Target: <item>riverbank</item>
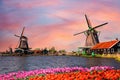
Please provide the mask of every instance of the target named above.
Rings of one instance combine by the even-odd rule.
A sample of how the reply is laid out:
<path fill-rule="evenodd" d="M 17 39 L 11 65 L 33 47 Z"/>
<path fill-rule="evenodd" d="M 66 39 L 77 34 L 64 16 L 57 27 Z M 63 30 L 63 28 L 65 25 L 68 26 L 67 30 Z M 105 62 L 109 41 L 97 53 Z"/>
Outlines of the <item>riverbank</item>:
<path fill-rule="evenodd" d="M 120 61 L 120 54 L 95 54 L 94 56 L 90 55 L 81 55 L 79 56 L 86 57 L 91 58 L 89 57 L 94 58 L 92 57 L 101 58 L 113 58 L 118 61 Z"/>
<path fill-rule="evenodd" d="M 74 52 L 73 54 L 74 56 L 78 56 L 90 58 L 95 58 L 93 57 L 98 58 L 114 58 L 115 60 L 120 61 L 120 53 L 108 54 L 97 54 L 91 53 L 93 54 L 88 54 L 84 53 Z"/>
<path fill-rule="evenodd" d="M 0 54 L 0 56 L 78 56 L 91 58 L 89 57 L 93 58 L 95 57 L 98 58 L 113 58 L 118 61 L 120 61 L 120 53 L 114 54 L 93 54 L 95 55 L 91 54 L 92 55 L 88 54 L 90 55 L 86 54 L 79 54 L 79 55 L 73 52 L 67 52 L 63 54 L 59 53 L 55 54 L 49 54 L 51 53 L 43 55 L 39 54 L 34 54 L 36 53 L 30 54 L 18 54 L 14 53 L 10 54 Z"/>
<path fill-rule="evenodd" d="M 97 57 L 104 58 L 114 58 L 116 60 L 120 61 L 120 54 L 104 54 L 100 55 L 96 54 L 95 56 Z"/>

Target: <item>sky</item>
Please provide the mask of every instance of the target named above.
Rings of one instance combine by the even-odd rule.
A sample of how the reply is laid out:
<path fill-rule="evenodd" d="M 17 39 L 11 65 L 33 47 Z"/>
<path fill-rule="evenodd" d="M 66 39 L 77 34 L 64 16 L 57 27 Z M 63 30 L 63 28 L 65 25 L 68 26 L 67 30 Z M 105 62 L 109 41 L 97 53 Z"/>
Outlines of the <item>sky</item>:
<path fill-rule="evenodd" d="M 99 36 L 100 42 L 113 40 L 116 38 L 120 39 L 120 8 L 120 0 L 0 0 L 0 51 L 6 51 L 9 47 L 16 48 L 18 45 L 19 38 L 14 36 L 16 33 L 16 35 L 20 35 L 24 26 L 25 26 L 25 28 L 24 35 L 28 37 L 28 41 L 29 45 L 32 49 L 40 48 L 41 49 L 46 48 L 50 48 L 54 46 L 57 50 L 64 49 L 68 51 L 71 51 L 76 50 L 80 46 L 84 46 L 86 37 L 84 34 L 76 35 L 78 36 L 73 36 L 73 34 L 83 31 L 88 29 L 84 15 L 86 14 L 90 20 L 92 25 L 92 27 L 94 27 L 103 23 L 108 22 L 108 24 L 103 26 L 96 29 L 96 30 L 101 32 Z"/>

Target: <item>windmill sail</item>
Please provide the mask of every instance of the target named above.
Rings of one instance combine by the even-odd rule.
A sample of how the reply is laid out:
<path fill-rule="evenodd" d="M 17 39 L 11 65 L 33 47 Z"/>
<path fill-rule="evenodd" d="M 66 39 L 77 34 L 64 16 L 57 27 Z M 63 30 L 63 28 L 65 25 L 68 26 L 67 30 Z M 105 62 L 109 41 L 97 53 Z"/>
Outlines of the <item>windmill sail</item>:
<path fill-rule="evenodd" d="M 102 26 L 107 24 L 109 23 L 106 23 L 96 26 L 93 28 L 91 29 L 94 29 Z"/>
<path fill-rule="evenodd" d="M 22 37 L 24 32 L 25 27 L 24 26 L 20 37 Z"/>
<path fill-rule="evenodd" d="M 83 31 L 79 33 L 74 34 L 74 36 L 79 34 L 86 33 L 85 36 L 86 34 L 86 39 L 85 46 L 93 46 L 98 43 L 99 43 L 99 38 L 98 33 L 95 29 L 104 25 L 108 24 L 109 23 L 105 23 L 94 27 L 93 28 L 90 21 L 87 16 L 86 14 L 85 16 L 88 27 L 88 30 Z"/>
<path fill-rule="evenodd" d="M 14 36 L 19 37 L 21 37 L 15 34 Z"/>
<path fill-rule="evenodd" d="M 82 32 L 74 34 L 74 36 L 87 32 L 85 31 Z"/>
<path fill-rule="evenodd" d="M 91 29 L 92 26 L 91 23 L 86 14 L 85 15 L 86 21 L 89 29 Z"/>

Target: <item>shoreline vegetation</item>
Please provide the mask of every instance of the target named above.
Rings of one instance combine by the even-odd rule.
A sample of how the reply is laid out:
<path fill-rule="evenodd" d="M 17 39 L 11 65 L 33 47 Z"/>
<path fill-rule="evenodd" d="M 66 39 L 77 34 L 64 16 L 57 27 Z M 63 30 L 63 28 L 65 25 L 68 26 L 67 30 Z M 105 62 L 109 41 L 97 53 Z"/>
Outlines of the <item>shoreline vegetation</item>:
<path fill-rule="evenodd" d="M 83 52 L 79 51 L 74 51 L 68 52 L 64 49 L 58 50 L 57 51 L 55 47 L 50 47 L 52 48 L 47 49 L 49 48 L 45 48 L 43 49 L 37 48 L 33 50 L 30 50 L 30 53 L 23 53 L 25 52 L 21 53 L 15 53 L 12 49 L 11 47 L 10 49 L 5 51 L 6 52 L 0 52 L 0 56 L 78 56 L 82 57 L 95 58 L 113 58 L 118 61 L 120 61 L 120 53 L 116 53 L 112 54 L 111 53 L 107 54 L 109 53 L 100 54 L 94 53 L 95 52 L 89 53 L 89 54 L 84 51 Z"/>
<path fill-rule="evenodd" d="M 106 53 L 102 54 L 91 54 L 91 55 L 80 53 L 82 54 L 76 54 L 79 56 L 85 57 L 89 57 L 93 58 L 91 57 L 98 58 L 113 58 L 118 61 L 120 61 L 120 53 L 110 54 L 104 54 Z"/>
<path fill-rule="evenodd" d="M 75 52 L 67 52 L 64 50 L 62 50 L 58 52 L 56 51 L 52 51 L 47 53 L 35 52 L 31 53 L 33 54 L 22 54 L 22 55 L 18 53 L 8 53 L 2 52 L 1 51 L 0 56 L 78 56 L 82 57 L 95 58 L 113 58 L 118 61 L 120 61 L 120 53 L 110 54 L 86 54 Z"/>

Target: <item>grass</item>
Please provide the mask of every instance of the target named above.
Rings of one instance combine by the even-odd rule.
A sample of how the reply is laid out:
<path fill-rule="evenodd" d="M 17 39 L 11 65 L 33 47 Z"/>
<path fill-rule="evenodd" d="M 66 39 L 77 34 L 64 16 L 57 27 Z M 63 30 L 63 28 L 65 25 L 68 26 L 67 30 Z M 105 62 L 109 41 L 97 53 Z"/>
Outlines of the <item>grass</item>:
<path fill-rule="evenodd" d="M 119 58 L 114 58 L 118 61 L 120 61 L 120 56 Z"/>
<path fill-rule="evenodd" d="M 120 54 L 118 53 L 114 54 L 95 54 L 94 56 L 92 55 L 83 54 L 80 56 L 85 57 L 92 57 L 105 58 L 114 58 L 116 60 L 120 61 Z"/>
<path fill-rule="evenodd" d="M 77 56 L 87 57 L 89 57 L 87 58 L 92 57 L 105 58 L 114 58 L 115 60 L 120 61 L 120 53 L 109 54 L 105 53 L 107 54 L 99 54 L 95 53 L 97 54 L 94 53 L 88 54 L 84 52 L 81 53 L 79 52 L 76 53 Z"/>

